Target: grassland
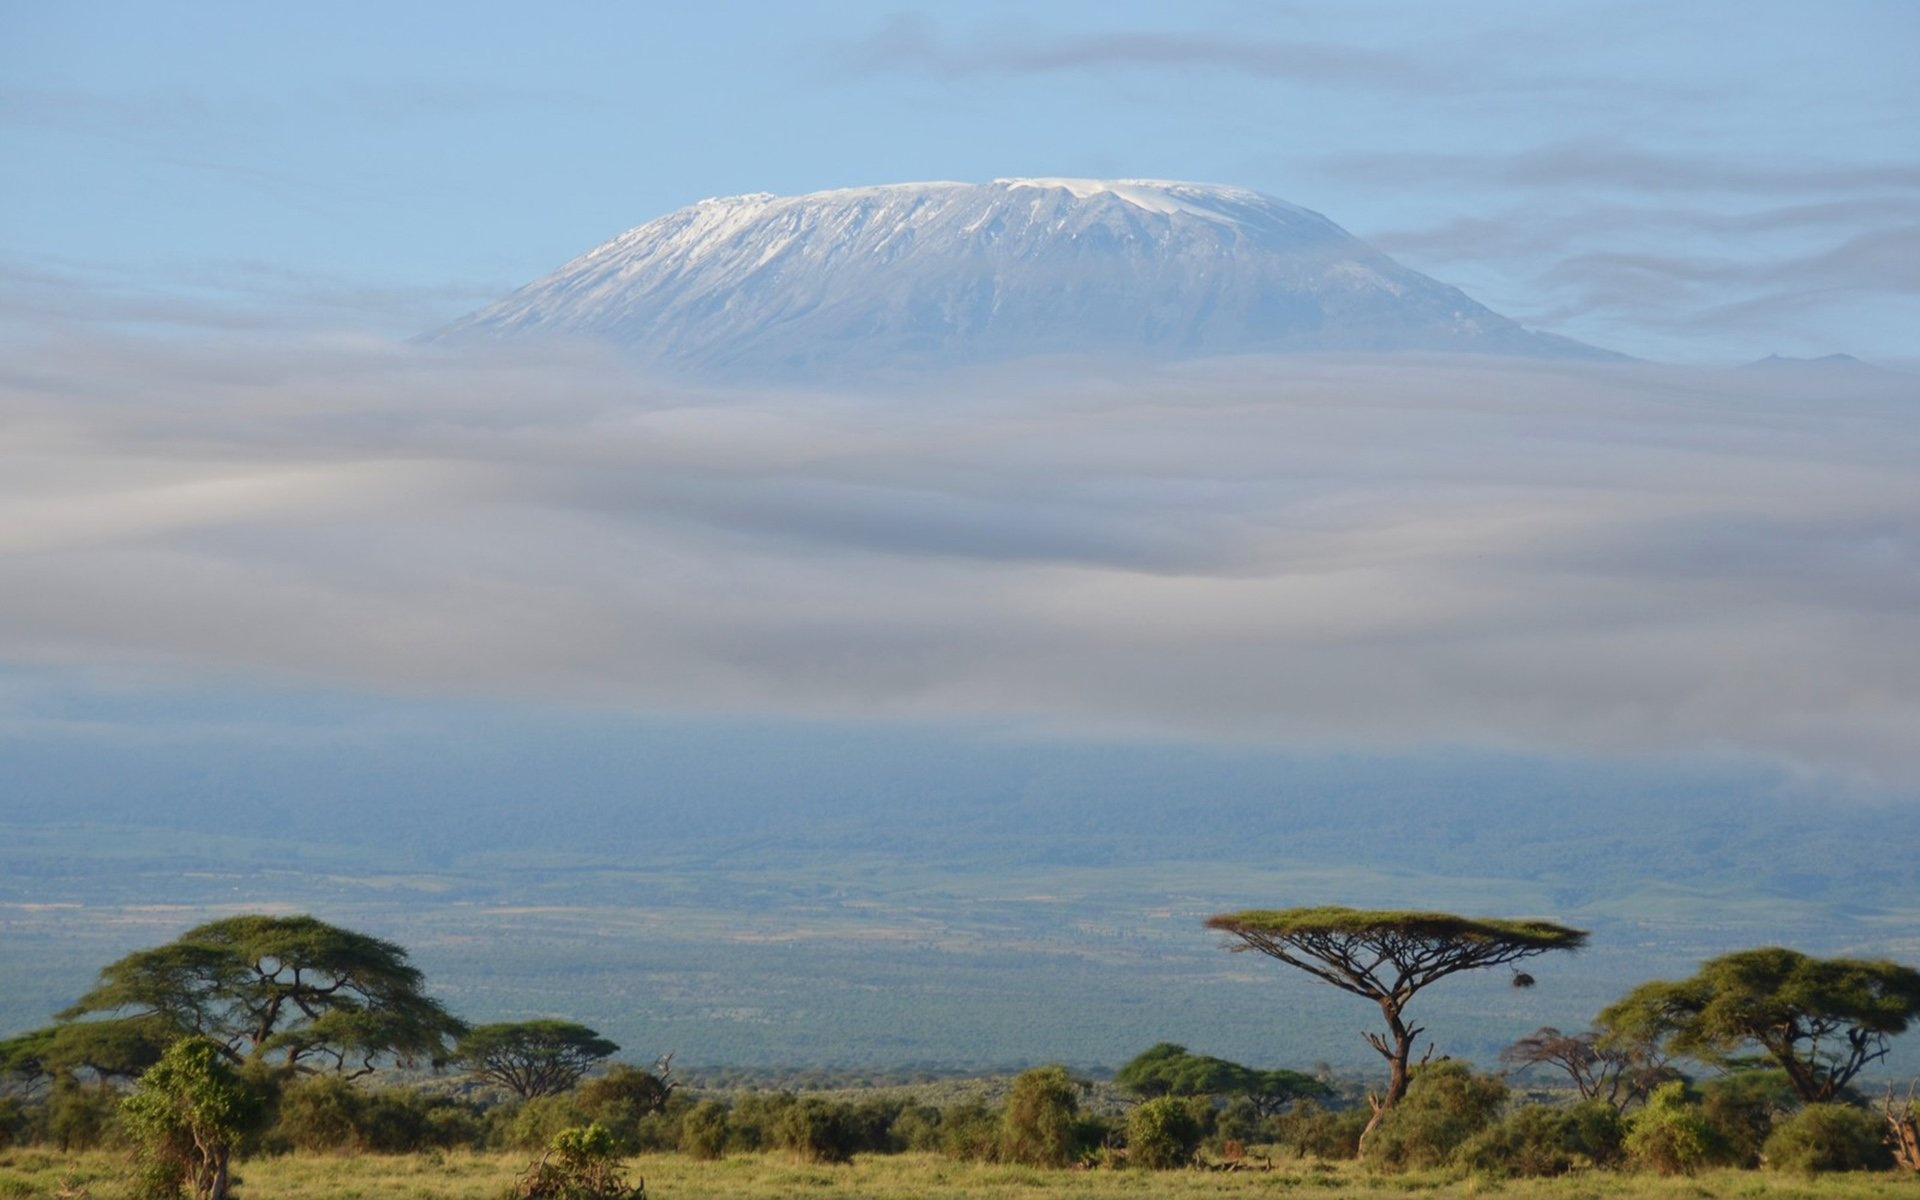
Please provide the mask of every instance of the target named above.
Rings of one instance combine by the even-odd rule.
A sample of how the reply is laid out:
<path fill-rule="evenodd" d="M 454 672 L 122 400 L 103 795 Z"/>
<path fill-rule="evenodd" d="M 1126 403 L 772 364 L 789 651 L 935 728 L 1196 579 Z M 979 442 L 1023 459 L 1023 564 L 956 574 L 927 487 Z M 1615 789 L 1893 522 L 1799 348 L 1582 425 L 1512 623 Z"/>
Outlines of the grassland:
<path fill-rule="evenodd" d="M 1037 1200 L 1056 1197 L 1071 1200 L 1297 1195 L 1358 1200 L 1413 1196 L 1443 1198 L 1497 1195 L 1565 1200 L 1750 1200 L 1866 1200 L 1883 1197 L 1909 1200 L 1920 1192 L 1915 1176 L 1891 1174 L 1803 1177 L 1755 1172 L 1711 1172 L 1687 1179 L 1625 1174 L 1578 1174 L 1558 1179 L 1505 1181 L 1450 1173 L 1377 1175 L 1351 1164 L 1281 1162 L 1270 1172 L 1057 1171 L 966 1163 L 912 1154 L 862 1158 L 847 1166 L 809 1166 L 774 1155 L 736 1156 L 715 1164 L 675 1155 L 652 1155 L 630 1161 L 630 1176 L 644 1178 L 652 1200 L 773 1200 L 795 1196 L 856 1200 Z M 300 1155 L 254 1160 L 241 1164 L 238 1194 L 244 1200 L 500 1200 L 526 1159 L 521 1155 L 428 1155 L 344 1157 Z M 116 1200 L 124 1194 L 124 1157 L 106 1152 L 71 1155 L 29 1150 L 0 1152 L 0 1199 Z"/>

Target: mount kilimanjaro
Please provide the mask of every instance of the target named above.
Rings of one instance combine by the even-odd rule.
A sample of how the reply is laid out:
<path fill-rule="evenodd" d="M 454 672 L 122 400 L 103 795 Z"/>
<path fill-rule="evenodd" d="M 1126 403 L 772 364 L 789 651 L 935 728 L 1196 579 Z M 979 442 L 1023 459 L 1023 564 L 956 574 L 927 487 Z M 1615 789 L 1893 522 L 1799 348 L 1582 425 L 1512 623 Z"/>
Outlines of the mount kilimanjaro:
<path fill-rule="evenodd" d="M 1449 352 L 1554 358 L 1614 359 L 1616 355 L 1560 337 L 1527 330 L 1453 288 L 1393 261 L 1319 214 L 1246 189 L 1180 182 L 1005 179 L 983 184 L 934 182 L 842 189 L 792 197 L 757 194 L 706 200 L 639 226 L 434 335 L 436 339 L 563 337 L 612 341 L 648 367 L 674 374 L 759 379 L 957 366 L 1041 355 L 1182 358 L 1235 354 Z"/>

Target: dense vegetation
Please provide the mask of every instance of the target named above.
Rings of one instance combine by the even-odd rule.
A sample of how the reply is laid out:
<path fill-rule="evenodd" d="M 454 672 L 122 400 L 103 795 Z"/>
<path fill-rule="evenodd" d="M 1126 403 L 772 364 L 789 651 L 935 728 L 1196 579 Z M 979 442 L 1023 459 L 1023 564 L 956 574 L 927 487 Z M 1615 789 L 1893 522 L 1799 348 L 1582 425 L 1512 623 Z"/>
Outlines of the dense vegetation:
<path fill-rule="evenodd" d="M 640 1197 L 647 1188 L 623 1163 L 637 1154 L 708 1164 L 751 1155 L 827 1169 L 885 1154 L 1036 1170 L 1206 1168 L 1227 1173 L 1268 1172 L 1295 1162 L 1359 1160 L 1372 1172 L 1536 1178 L 1619 1170 L 1664 1175 L 1763 1167 L 1798 1174 L 1919 1168 L 1912 1096 L 1863 1097 L 1852 1085 L 1920 1013 L 1920 972 L 1891 962 L 1814 958 L 1774 948 L 1710 959 L 1691 979 L 1640 985 L 1575 1035 L 1548 1028 L 1517 1039 L 1501 1057 L 1511 1073 L 1487 1074 L 1455 1059 L 1410 1063 L 1398 1096 L 1287 1068 L 1252 1068 L 1164 1042 L 1143 1051 L 1102 1088 L 1058 1065 L 1039 1066 L 971 1096 L 939 1095 L 938 1085 L 814 1092 L 679 1081 L 665 1058 L 647 1068 L 606 1060 L 620 1049 L 588 1027 L 558 1019 L 468 1027 L 432 998 L 401 947 L 304 917 L 243 916 L 199 926 L 172 943 L 118 959 L 55 1024 L 0 1041 L 0 1147 L 53 1149 L 76 1165 L 102 1149 L 132 1152 L 115 1185 L 141 1200 L 192 1194 L 219 1200 L 244 1166 L 299 1154 L 519 1155 L 520 1167 L 496 1196 Z M 1579 943 L 1584 934 L 1541 923 L 1465 920 L 1444 914 L 1311 909 L 1238 913 L 1213 924 L 1288 949 L 1281 959 L 1379 1004 L 1396 970 L 1425 981 Z M 32 1195 L 37 1185 L 13 1168 L 0 1158 L 0 1195 Z"/>

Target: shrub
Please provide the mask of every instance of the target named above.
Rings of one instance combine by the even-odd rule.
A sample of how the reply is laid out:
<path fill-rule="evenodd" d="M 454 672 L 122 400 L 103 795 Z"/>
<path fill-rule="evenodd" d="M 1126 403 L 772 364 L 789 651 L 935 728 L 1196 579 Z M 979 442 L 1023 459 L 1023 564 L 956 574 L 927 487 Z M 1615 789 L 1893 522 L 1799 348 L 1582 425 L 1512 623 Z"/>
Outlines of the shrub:
<path fill-rule="evenodd" d="M 1797 1106 L 1798 1099 L 1785 1072 L 1777 1070 L 1745 1070 L 1710 1081 L 1702 1087 L 1704 1117 L 1723 1146 L 1727 1160 L 1735 1165 L 1749 1167 L 1758 1165 L 1764 1145 L 1777 1119 Z"/>
<path fill-rule="evenodd" d="M 236 1142 L 258 1116 L 260 1100 L 225 1059 L 220 1047 L 205 1037 L 188 1037 L 175 1042 L 139 1079 L 121 1103 L 122 1119 L 138 1144 L 139 1176 L 135 1191 L 144 1200 L 171 1200 L 189 1185 L 198 1197 L 225 1200 L 229 1184 L 229 1161 Z"/>
<path fill-rule="evenodd" d="M 1569 1111 L 1546 1105 L 1527 1105 L 1510 1112 L 1504 1119 L 1481 1131 L 1459 1147 L 1454 1159 L 1474 1171 L 1498 1176 L 1547 1177 L 1563 1174 L 1572 1168 L 1579 1150 L 1579 1124 Z"/>
<path fill-rule="evenodd" d="M 1627 1124 L 1620 1111 L 1607 1101 L 1596 1098 L 1582 1101 L 1569 1107 L 1566 1111 L 1574 1124 L 1577 1148 L 1593 1165 L 1605 1167 L 1616 1165 L 1624 1159 Z"/>
<path fill-rule="evenodd" d="M 805 1097 L 788 1106 L 775 1123 L 774 1132 L 776 1143 L 802 1161 L 817 1163 L 843 1163 L 851 1161 L 856 1148 L 855 1137 L 845 1106 L 837 1105 L 816 1097 Z"/>
<path fill-rule="evenodd" d="M 551 1148 L 554 1137 L 563 1130 L 587 1126 L 591 1121 L 570 1095 L 540 1097 L 515 1105 L 497 1107 L 490 1112 L 491 1140 L 501 1148 L 527 1150 Z M 615 1136 L 610 1128 L 608 1136 Z"/>
<path fill-rule="evenodd" d="M 939 1108 L 929 1105 L 914 1105 L 903 1107 L 891 1124 L 889 1135 L 893 1144 L 907 1151 L 920 1152 L 940 1152 L 944 1148 L 942 1135 L 943 1115 Z"/>
<path fill-rule="evenodd" d="M 1000 1160 L 1002 1118 L 996 1111 L 979 1102 L 967 1102 L 942 1111 L 940 1129 L 940 1151 L 949 1158 L 971 1161 L 991 1162 Z"/>
<path fill-rule="evenodd" d="M 1298 1157 L 1311 1157 L 1323 1159 L 1352 1159 L 1358 1156 L 1360 1139 L 1370 1115 L 1363 1109 L 1354 1108 L 1339 1110 L 1328 1109 L 1313 1101 L 1303 1101 L 1288 1112 L 1274 1118 L 1271 1128 L 1274 1145 Z"/>
<path fill-rule="evenodd" d="M 729 1115 L 728 1150 L 736 1152 L 753 1152 L 777 1145 L 774 1129 L 781 1115 L 798 1100 L 793 1094 L 786 1092 L 748 1093 L 735 1102 Z"/>
<path fill-rule="evenodd" d="M 47 1138 L 64 1152 L 88 1150 L 116 1142 L 121 1134 L 117 1093 L 100 1088 L 89 1087 L 63 1077 L 55 1085 L 47 1099 L 43 1116 Z"/>
<path fill-rule="evenodd" d="M 1447 1061 L 1415 1068 L 1405 1097 L 1385 1114 L 1366 1143 L 1364 1156 L 1391 1170 L 1405 1170 L 1438 1166 L 1448 1162 L 1459 1147 L 1493 1123 L 1507 1096 L 1506 1085 L 1495 1077 L 1474 1074 L 1467 1063 Z"/>
<path fill-rule="evenodd" d="M 1127 1158 L 1129 1165 L 1152 1169 L 1168 1169 L 1184 1166 L 1191 1161 L 1202 1137 L 1202 1130 L 1191 1105 L 1186 1099 L 1170 1095 L 1144 1101 L 1132 1110 L 1126 1122 Z"/>
<path fill-rule="evenodd" d="M 364 1098 L 359 1090 L 338 1076 L 319 1076 L 294 1082 L 283 1089 L 279 1098 L 277 1116 L 268 1139 L 268 1147 L 273 1150 L 334 1151 L 358 1146 Z"/>
<path fill-rule="evenodd" d="M 31 1118 L 24 1104 L 16 1097 L 0 1096 L 0 1149 L 25 1141 L 31 1126 Z"/>
<path fill-rule="evenodd" d="M 620 1168 L 617 1141 L 607 1127 L 593 1122 L 587 1126 L 570 1128 L 555 1133 L 545 1153 L 524 1171 L 511 1194 L 513 1200 L 645 1200 L 644 1182 L 628 1185 Z"/>
<path fill-rule="evenodd" d="M 1690 1174 L 1729 1157 L 1723 1141 L 1707 1122 L 1703 1108 L 1688 1098 L 1684 1082 L 1676 1081 L 1659 1086 L 1649 1097 L 1645 1106 L 1631 1119 L 1624 1147 L 1632 1164 L 1667 1175 Z"/>
<path fill-rule="evenodd" d="M 1079 1089 L 1062 1066 L 1033 1068 L 1018 1075 L 1012 1083 L 1001 1126 L 1001 1160 L 1039 1166 L 1064 1167 L 1078 1156 L 1072 1130 L 1078 1110 Z"/>
<path fill-rule="evenodd" d="M 1880 1114 L 1842 1104 L 1811 1104 L 1778 1123 L 1764 1143 L 1764 1157 L 1768 1168 L 1812 1174 L 1821 1172 L 1890 1169 L 1894 1164 L 1892 1152 L 1885 1140 L 1886 1122 Z"/>
<path fill-rule="evenodd" d="M 718 1101 L 709 1099 L 695 1104 L 684 1116 L 680 1125 L 680 1149 L 691 1157 L 707 1161 L 718 1160 L 724 1156 L 729 1135 L 729 1116 L 727 1107 Z"/>

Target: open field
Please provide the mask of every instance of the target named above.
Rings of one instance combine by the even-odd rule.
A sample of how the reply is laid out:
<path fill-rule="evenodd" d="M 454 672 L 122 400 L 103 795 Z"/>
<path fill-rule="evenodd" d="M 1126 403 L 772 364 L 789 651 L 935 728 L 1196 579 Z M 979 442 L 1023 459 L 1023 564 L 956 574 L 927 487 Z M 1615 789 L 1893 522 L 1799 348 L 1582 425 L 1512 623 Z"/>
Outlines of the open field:
<path fill-rule="evenodd" d="M 1555 1180 L 1502 1181 L 1450 1173 L 1375 1175 L 1351 1164 L 1284 1162 L 1269 1173 L 1062 1171 L 953 1162 L 930 1155 L 862 1157 L 847 1167 L 801 1165 L 777 1155 L 745 1155 L 712 1164 L 676 1155 L 652 1155 L 630 1161 L 631 1177 L 644 1177 L 652 1200 L 772 1200 L 783 1197 L 909 1200 L 925 1197 L 988 1200 L 1305 1195 L 1333 1198 L 1512 1196 L 1570 1200 L 1710 1200 L 1721 1197 L 1760 1200 L 1910 1198 L 1920 1193 L 1920 1182 L 1910 1175 L 1884 1174 L 1808 1178 L 1749 1171 L 1720 1171 L 1685 1179 L 1625 1174 L 1578 1174 Z M 498 1200 L 526 1161 L 523 1155 L 450 1154 L 342 1157 L 299 1155 L 248 1161 L 240 1165 L 240 1197 L 263 1200 Z M 0 1152 L 0 1197 L 113 1200 L 123 1194 L 124 1158 L 109 1151 L 67 1156 L 41 1151 Z"/>

